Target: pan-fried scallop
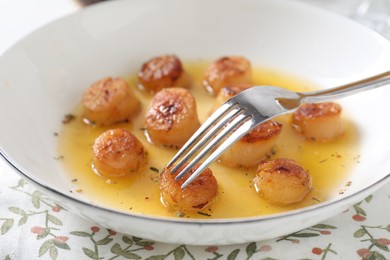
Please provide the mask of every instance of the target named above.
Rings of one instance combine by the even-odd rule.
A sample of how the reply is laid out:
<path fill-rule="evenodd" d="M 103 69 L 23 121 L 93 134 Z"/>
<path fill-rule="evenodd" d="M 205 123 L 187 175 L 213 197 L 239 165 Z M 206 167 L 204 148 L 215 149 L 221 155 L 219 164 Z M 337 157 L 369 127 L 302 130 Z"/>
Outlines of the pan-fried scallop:
<path fill-rule="evenodd" d="M 300 165 L 294 160 L 283 158 L 277 158 L 279 159 L 268 160 L 261 162 L 258 167 L 256 176 L 254 180 L 255 187 L 258 193 L 266 199 L 270 201 L 271 203 L 285 205 L 297 203 L 303 200 L 307 194 L 311 191 L 312 185 L 311 175 Z"/>
<path fill-rule="evenodd" d="M 311 103 L 303 104 L 298 110 L 293 113 L 292 118 L 292 123 L 294 128 L 299 132 L 303 134 L 306 138 L 318 141 L 324 142 L 333 140 L 337 138 L 343 134 L 345 129 L 344 123 L 341 115 L 342 113 L 342 108 L 339 104 L 332 102 L 325 102 L 323 103 Z"/>
<path fill-rule="evenodd" d="M 223 104 L 228 100 L 239 93 L 253 86 L 254 85 L 246 84 L 235 84 L 235 85 L 223 87 L 219 92 L 216 97 L 215 103 L 210 113 L 210 114 L 220 107 Z"/>
<path fill-rule="evenodd" d="M 216 95 L 223 87 L 238 84 L 250 84 L 252 81 L 252 72 L 251 65 L 250 61 L 245 58 L 241 56 L 226 56 L 217 60 L 208 67 L 205 72 L 204 77 L 203 84 L 211 93 Z"/>
<path fill-rule="evenodd" d="M 138 171 L 146 162 L 146 158 L 143 145 L 132 133 L 125 129 L 118 128 L 105 131 L 96 139 L 93 145 L 93 151 L 94 155 L 93 160 L 93 168 L 97 174 L 108 177 L 122 177 Z"/>
<path fill-rule="evenodd" d="M 93 84 L 84 92 L 83 99 L 84 116 L 89 122 L 104 125 L 108 125 L 119 122 L 126 121 L 136 114 L 137 114 L 140 108 L 140 103 L 130 88 L 127 82 L 123 79 L 118 77 L 118 78 L 107 77 L 98 81 Z"/>
<path fill-rule="evenodd" d="M 181 88 L 168 88 L 156 93 L 149 105 L 145 117 L 146 130 L 149 138 L 152 143 L 171 147 L 179 147 L 183 145 L 195 131 L 199 128 L 200 124 L 198 117 L 195 98 L 187 89 Z"/>
<path fill-rule="evenodd" d="M 257 165 L 260 161 L 264 159 L 272 153 L 272 149 L 280 134 L 282 130 L 282 124 L 274 120 L 270 120 L 259 125 L 252 130 L 244 136 L 220 156 L 219 161 L 223 164 L 230 167 L 252 167 Z"/>
<path fill-rule="evenodd" d="M 160 91 L 164 88 L 179 87 L 188 87 L 190 84 L 190 78 L 184 70 L 182 64 L 180 60 L 177 56 L 173 55 L 166 55 L 162 56 L 159 56 L 152 59 L 143 64 L 137 75 L 140 83 L 143 88 L 148 90 L 153 93 Z"/>
<path fill-rule="evenodd" d="M 175 178 L 178 173 L 185 167 L 185 165 L 174 174 L 169 173 L 171 168 L 163 170 L 161 177 L 160 187 L 161 193 L 161 202 L 167 207 L 174 210 L 185 211 L 197 211 L 210 205 L 216 197 L 218 193 L 218 183 L 211 170 L 207 168 L 193 181 L 183 189 L 180 187 L 199 166 L 198 164 L 192 169 L 182 178 L 176 181 Z"/>

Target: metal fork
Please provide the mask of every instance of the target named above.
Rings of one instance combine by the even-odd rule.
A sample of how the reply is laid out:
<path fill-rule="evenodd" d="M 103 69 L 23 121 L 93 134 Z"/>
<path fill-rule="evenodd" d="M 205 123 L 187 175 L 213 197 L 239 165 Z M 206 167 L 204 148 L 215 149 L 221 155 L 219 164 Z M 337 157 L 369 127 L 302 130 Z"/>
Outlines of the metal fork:
<path fill-rule="evenodd" d="M 168 170 L 170 166 L 174 166 L 169 170 L 172 174 L 177 172 L 183 165 L 187 164 L 175 178 L 177 180 L 183 177 L 187 172 L 204 158 L 208 154 L 215 149 L 181 186 L 181 188 L 184 188 L 200 175 L 199 174 L 215 160 L 226 150 L 243 136 L 256 126 L 274 117 L 294 111 L 303 103 L 315 103 L 333 100 L 351 95 L 366 90 L 370 90 L 390 83 L 390 71 L 388 71 L 368 78 L 334 88 L 310 92 L 294 92 L 282 88 L 270 86 L 261 86 L 253 87 L 238 94 L 230 99 L 214 112 L 186 143 L 166 166 Z M 191 162 L 188 162 L 192 156 L 195 156 Z"/>

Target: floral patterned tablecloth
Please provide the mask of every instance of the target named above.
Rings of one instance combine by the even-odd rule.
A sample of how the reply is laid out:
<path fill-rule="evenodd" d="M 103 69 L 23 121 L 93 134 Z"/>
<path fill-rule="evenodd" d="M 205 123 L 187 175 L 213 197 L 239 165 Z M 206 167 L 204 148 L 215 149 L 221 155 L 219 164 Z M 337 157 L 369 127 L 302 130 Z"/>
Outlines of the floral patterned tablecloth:
<path fill-rule="evenodd" d="M 340 215 L 306 229 L 267 241 L 254 241 L 246 244 L 223 246 L 210 245 L 206 246 L 176 245 L 156 242 L 110 230 L 87 221 L 73 214 L 52 201 L 10 169 L 4 162 L 0 160 L 0 259 L 148 259 L 152 260 L 173 259 L 262 259 L 266 260 L 277 259 L 390 259 L 390 183 L 386 184 L 377 192 L 351 207 Z"/>
<path fill-rule="evenodd" d="M 390 259 L 390 183 L 336 217 L 303 230 L 267 241 L 254 241 L 246 244 L 223 246 L 210 245 L 206 246 L 176 245 L 156 242 L 110 230 L 87 221 L 73 214 L 52 201 L 46 196 L 24 180 L 9 167 L 4 161 L 0 159 L 0 259 L 151 259 L 155 260 L 164 259 L 313 259 Z M 8 33 L 9 38 L 0 38 L 0 52 L 18 38 L 35 27 L 66 13 L 71 12 L 79 8 L 76 3 L 66 0 L 0 0 L 0 21 L 10 21 L 14 25 L 6 26 L 0 23 L 0 32 Z M 349 16 L 353 16 L 353 10 L 362 0 L 327 1 L 313 0 L 301 0 L 299 1 L 314 3 Z M 16 11 L 23 1 L 31 6 L 20 13 L 18 17 L 3 8 Z M 29 23 L 19 21 L 19 17 L 30 18 Z M 32 3 L 45 4 L 46 9 Z M 4 18 L 6 13 L 8 18 Z"/>

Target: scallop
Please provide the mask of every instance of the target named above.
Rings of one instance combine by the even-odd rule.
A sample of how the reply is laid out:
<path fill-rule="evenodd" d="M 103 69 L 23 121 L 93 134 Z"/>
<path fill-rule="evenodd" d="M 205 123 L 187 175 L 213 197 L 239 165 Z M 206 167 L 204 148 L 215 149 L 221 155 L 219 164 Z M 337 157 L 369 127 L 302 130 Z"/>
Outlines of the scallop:
<path fill-rule="evenodd" d="M 210 112 L 210 114 L 220 107 L 221 106 L 227 101 L 234 96 L 243 91 L 253 86 L 254 85 L 248 84 L 235 84 L 235 85 L 223 87 L 219 92 L 216 97 L 214 106 Z"/>
<path fill-rule="evenodd" d="M 111 129 L 104 132 L 96 139 L 93 145 L 93 166 L 95 171 L 100 175 L 108 177 L 124 177 L 140 170 L 142 166 L 146 164 L 146 156 L 144 147 L 140 140 L 129 131 L 125 129 L 117 128 L 119 129 Z"/>
<path fill-rule="evenodd" d="M 252 81 L 252 70 L 250 61 L 244 57 L 240 56 L 226 56 L 217 60 L 208 67 L 204 74 L 203 86 L 204 85 L 208 91 L 215 95 L 219 93 L 219 92 L 223 87 L 238 84 L 250 84 Z"/>
<path fill-rule="evenodd" d="M 107 77 L 98 81 L 93 84 L 84 92 L 83 99 L 83 110 L 84 116 L 90 123 L 94 123 L 102 125 L 111 125 L 115 123 L 122 122 L 130 119 L 140 111 L 140 103 L 138 99 L 130 88 L 127 82 L 123 79 L 118 77 L 118 78 Z"/>
<path fill-rule="evenodd" d="M 170 147 L 181 147 L 200 126 L 196 106 L 196 102 L 194 97 L 189 90 L 182 88 L 168 88 L 160 91 L 153 97 L 148 107 L 145 117 L 146 132 L 151 142 L 158 145 L 162 145 Z"/>
<path fill-rule="evenodd" d="M 303 200 L 312 189 L 312 180 L 309 172 L 294 160 L 283 158 L 276 158 L 278 159 L 266 160 L 259 164 L 254 182 L 256 189 L 260 195 L 272 203 L 283 205 L 287 205 L 297 203 Z"/>
<path fill-rule="evenodd" d="M 292 118 L 292 124 L 294 129 L 300 133 L 308 139 L 310 139 L 321 142 L 326 142 L 331 141 L 336 139 L 343 134 L 345 130 L 345 126 L 342 117 L 342 108 L 339 104 L 332 102 L 326 102 L 322 103 L 311 103 L 303 104 L 298 110 L 293 113 Z"/>
<path fill-rule="evenodd" d="M 223 164 L 230 167 L 252 167 L 256 166 L 259 162 L 270 156 L 273 148 L 282 130 L 283 125 L 278 122 L 273 120 L 270 120 L 266 122 L 259 125 L 253 129 L 234 144 L 226 151 L 219 157 L 219 161 Z"/>
<path fill-rule="evenodd" d="M 218 183 L 211 170 L 207 168 L 193 181 L 182 190 L 181 186 L 200 165 L 194 167 L 185 175 L 180 180 L 175 180 L 176 175 L 187 165 L 184 165 L 174 174 L 169 173 L 171 168 L 163 170 L 161 177 L 160 187 L 161 193 L 161 199 L 163 204 L 170 209 L 181 211 L 198 211 L 210 205 L 214 201 L 218 194 Z"/>
<path fill-rule="evenodd" d="M 162 56 L 155 57 L 148 61 L 143 64 L 137 75 L 142 87 L 150 92 L 155 93 L 165 88 L 180 87 L 189 87 L 191 82 L 190 78 L 183 68 L 182 64 L 180 60 L 177 56 L 173 55 L 166 55 Z"/>

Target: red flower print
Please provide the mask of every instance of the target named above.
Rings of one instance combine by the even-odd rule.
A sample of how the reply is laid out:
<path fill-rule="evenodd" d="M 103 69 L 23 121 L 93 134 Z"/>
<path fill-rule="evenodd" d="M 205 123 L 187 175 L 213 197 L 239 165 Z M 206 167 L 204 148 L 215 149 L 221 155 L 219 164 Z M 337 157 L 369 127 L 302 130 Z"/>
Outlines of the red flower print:
<path fill-rule="evenodd" d="M 262 245 L 259 249 L 259 251 L 264 252 L 268 252 L 272 250 L 272 247 L 269 245 Z"/>
<path fill-rule="evenodd" d="M 35 234 L 40 235 L 44 234 L 45 230 L 46 229 L 41 227 L 35 226 L 31 228 L 31 232 Z"/>
<path fill-rule="evenodd" d="M 327 235 L 331 234 L 331 231 L 326 230 L 322 230 L 321 229 L 320 234 Z"/>
<path fill-rule="evenodd" d="M 357 215 L 354 215 L 352 216 L 353 220 L 361 222 L 359 221 L 362 221 L 367 220 L 365 219 L 367 218 L 361 215 L 355 214 Z"/>
<path fill-rule="evenodd" d="M 52 211 L 55 212 L 59 212 L 62 208 L 62 207 L 57 205 L 53 207 L 52 206 Z"/>
<path fill-rule="evenodd" d="M 390 239 L 384 238 L 378 238 L 380 239 L 376 239 L 376 243 L 377 242 L 381 245 L 387 246 L 385 245 L 390 245 Z"/>
<path fill-rule="evenodd" d="M 110 229 L 107 230 L 110 236 L 113 236 L 117 234 L 117 232 Z"/>
<path fill-rule="evenodd" d="M 154 249 L 154 247 L 150 245 L 147 245 L 143 247 L 144 249 L 150 251 Z"/>
<path fill-rule="evenodd" d="M 61 243 L 65 243 L 69 238 L 65 236 L 56 236 L 54 239 L 55 241 Z"/>
<path fill-rule="evenodd" d="M 317 255 L 321 255 L 323 251 L 321 248 L 316 247 L 312 249 L 312 253 Z"/>
<path fill-rule="evenodd" d="M 359 249 L 357 252 L 358 255 L 364 259 L 365 259 L 369 258 L 372 253 L 369 249 L 365 248 L 361 248 L 363 249 Z"/>
<path fill-rule="evenodd" d="M 91 229 L 92 232 L 95 233 L 99 232 L 100 230 L 100 228 L 96 226 L 92 226 Z"/>
<path fill-rule="evenodd" d="M 218 251 L 218 247 L 214 246 L 209 246 L 211 247 L 207 247 L 205 250 L 206 252 L 210 252 L 210 253 Z"/>

